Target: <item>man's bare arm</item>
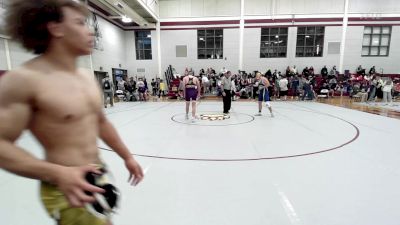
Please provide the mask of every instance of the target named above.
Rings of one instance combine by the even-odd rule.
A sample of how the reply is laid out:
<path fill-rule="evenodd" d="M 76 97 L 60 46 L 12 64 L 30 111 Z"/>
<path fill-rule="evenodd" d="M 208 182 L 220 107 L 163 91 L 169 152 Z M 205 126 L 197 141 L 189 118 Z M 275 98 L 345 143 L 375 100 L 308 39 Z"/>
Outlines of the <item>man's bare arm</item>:
<path fill-rule="evenodd" d="M 32 85 L 25 85 L 26 89 L 20 90 L 21 82 L 26 84 L 26 80 L 21 79 L 20 75 L 10 73 L 1 78 L 0 83 L 0 168 L 15 174 L 29 178 L 36 179 L 57 185 L 61 191 L 65 194 L 69 202 L 72 206 L 81 207 L 86 202 L 93 202 L 94 198 L 85 194 L 84 191 L 97 192 L 103 192 L 103 190 L 88 183 L 84 180 L 84 175 L 88 172 L 99 172 L 93 167 L 88 166 L 80 167 L 67 167 L 55 164 L 42 160 L 36 158 L 14 144 L 23 131 L 28 127 L 32 114 L 31 107 L 29 103 L 33 93 L 29 89 Z"/>
<path fill-rule="evenodd" d="M 100 138 L 118 154 L 124 161 L 126 166 L 130 173 L 128 181 L 133 185 L 137 185 L 144 178 L 144 174 L 142 169 L 140 165 L 136 161 L 133 157 L 132 154 L 127 147 L 122 141 L 113 125 L 108 120 L 102 112 L 100 118 L 99 124 L 100 134 Z"/>
<path fill-rule="evenodd" d="M 45 181 L 52 182 L 56 179 L 58 166 L 38 159 L 33 156 L 22 149 L 13 144 L 27 127 L 29 123 L 32 114 L 30 105 L 28 104 L 29 100 L 29 90 L 21 90 L 20 85 L 20 76 L 16 74 L 7 74 L 1 79 L 0 86 L 0 168 L 4 169 L 10 172 L 26 177 Z"/>
<path fill-rule="evenodd" d="M 139 183 L 143 179 L 144 175 L 142 169 L 133 157 L 131 153 L 127 147 L 123 142 L 117 132 L 113 125 L 107 119 L 102 111 L 99 114 L 99 134 L 100 138 L 118 154 L 125 162 L 125 164 L 130 173 L 130 176 L 129 180 L 135 185 Z M 92 83 L 92 87 L 98 89 L 100 94 L 101 91 L 96 82 L 94 78 L 92 73 L 86 71 L 85 73 Z"/>
<path fill-rule="evenodd" d="M 201 84 L 199 79 L 197 79 L 197 88 L 198 92 L 197 99 L 200 99 L 201 95 Z"/>
<path fill-rule="evenodd" d="M 129 150 L 123 142 L 119 136 L 115 128 L 114 127 L 108 120 L 105 116 L 103 112 L 101 112 L 99 120 L 100 138 L 118 154 L 123 160 L 127 160 L 133 157 Z"/>

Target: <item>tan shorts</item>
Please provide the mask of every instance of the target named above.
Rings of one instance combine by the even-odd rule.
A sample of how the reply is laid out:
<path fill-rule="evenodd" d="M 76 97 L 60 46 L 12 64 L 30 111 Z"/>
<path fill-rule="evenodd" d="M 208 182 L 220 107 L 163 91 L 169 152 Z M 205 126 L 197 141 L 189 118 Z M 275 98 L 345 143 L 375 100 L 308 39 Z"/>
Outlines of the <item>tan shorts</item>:
<path fill-rule="evenodd" d="M 49 215 L 58 222 L 58 225 L 104 225 L 108 224 L 108 220 L 100 218 L 96 216 L 91 213 L 84 207 L 78 208 L 71 207 L 68 202 L 64 194 L 54 185 L 43 182 L 42 181 L 40 190 L 41 194 L 41 199 Z M 99 164 L 97 168 L 106 168 L 105 164 Z"/>
<path fill-rule="evenodd" d="M 74 208 L 70 206 L 67 200 L 64 195 L 56 186 L 46 183 L 41 183 L 41 198 L 44 205 L 49 215 L 57 221 L 58 221 L 58 225 L 106 225 L 108 221 L 97 217 L 89 212 L 86 208 Z"/>

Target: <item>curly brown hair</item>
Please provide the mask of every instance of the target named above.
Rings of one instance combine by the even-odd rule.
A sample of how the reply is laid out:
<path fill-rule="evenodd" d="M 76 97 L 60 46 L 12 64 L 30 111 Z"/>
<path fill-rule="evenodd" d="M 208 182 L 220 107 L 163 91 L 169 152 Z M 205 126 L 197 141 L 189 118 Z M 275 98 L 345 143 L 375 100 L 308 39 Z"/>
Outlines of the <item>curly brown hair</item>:
<path fill-rule="evenodd" d="M 5 28 L 8 35 L 13 39 L 21 43 L 26 50 L 32 51 L 36 54 L 42 54 L 47 50 L 52 37 L 48 30 L 47 25 L 50 22 L 61 22 L 63 19 L 62 7 L 70 7 L 80 12 L 86 16 L 89 16 L 89 11 L 85 5 L 76 0 L 13 0 L 9 5 L 6 16 L 5 23 Z"/>

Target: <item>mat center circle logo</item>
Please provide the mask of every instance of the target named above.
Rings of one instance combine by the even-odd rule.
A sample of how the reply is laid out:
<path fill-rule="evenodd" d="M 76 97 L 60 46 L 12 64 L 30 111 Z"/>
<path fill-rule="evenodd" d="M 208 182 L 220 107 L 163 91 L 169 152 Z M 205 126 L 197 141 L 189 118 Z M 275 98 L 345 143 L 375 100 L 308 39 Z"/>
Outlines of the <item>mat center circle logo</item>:
<path fill-rule="evenodd" d="M 200 117 L 201 120 L 215 121 L 219 121 L 229 119 L 230 117 L 229 115 L 225 114 L 201 114 Z"/>

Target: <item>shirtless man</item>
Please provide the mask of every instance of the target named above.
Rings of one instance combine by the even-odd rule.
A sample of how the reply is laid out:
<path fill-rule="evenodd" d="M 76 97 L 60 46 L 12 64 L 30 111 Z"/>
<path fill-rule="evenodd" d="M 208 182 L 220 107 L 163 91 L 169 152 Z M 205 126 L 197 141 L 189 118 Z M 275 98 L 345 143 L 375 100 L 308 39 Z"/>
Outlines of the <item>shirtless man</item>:
<path fill-rule="evenodd" d="M 105 190 L 87 182 L 85 177 L 89 172 L 100 173 L 100 169 L 104 170 L 96 143 L 98 136 L 111 147 L 124 161 L 129 172 L 131 184 L 138 184 L 143 178 L 142 169 L 118 135 L 116 130 L 103 114 L 101 92 L 92 74 L 76 67 L 78 57 L 90 54 L 94 43 L 93 34 L 85 23 L 88 12 L 85 6 L 73 0 L 14 0 L 10 2 L 6 22 L 6 29 L 11 38 L 21 43 L 27 49 L 39 55 L 27 62 L 20 68 L 9 72 L 1 78 L 0 85 L 0 167 L 12 173 L 41 181 L 41 194 L 42 200 L 50 216 L 57 220 L 58 224 L 67 225 L 101 225 L 112 224 L 106 219 L 97 217 L 87 211 L 85 207 L 96 200 L 90 193 L 103 193 Z M 45 160 L 40 160 L 18 147 L 14 143 L 25 129 L 29 129 L 45 149 Z M 23 88 L 19 88 L 21 84 L 25 84 Z"/>
<path fill-rule="evenodd" d="M 199 100 L 201 87 L 200 82 L 192 73 L 188 73 L 190 74 L 186 76 L 183 79 L 183 84 L 184 88 L 183 95 L 186 101 L 186 120 L 190 119 L 189 118 L 189 112 L 190 102 L 192 102 L 192 120 L 194 121 L 196 118 L 196 101 Z"/>
<path fill-rule="evenodd" d="M 268 79 L 260 75 L 262 74 L 258 72 L 256 75 L 256 80 L 258 83 L 258 105 L 259 110 L 258 114 L 255 115 L 257 116 L 261 116 L 262 114 L 262 103 L 266 101 L 266 105 L 270 111 L 271 117 L 274 117 L 270 103 L 270 97 L 269 93 L 268 88 L 270 85 Z"/>

